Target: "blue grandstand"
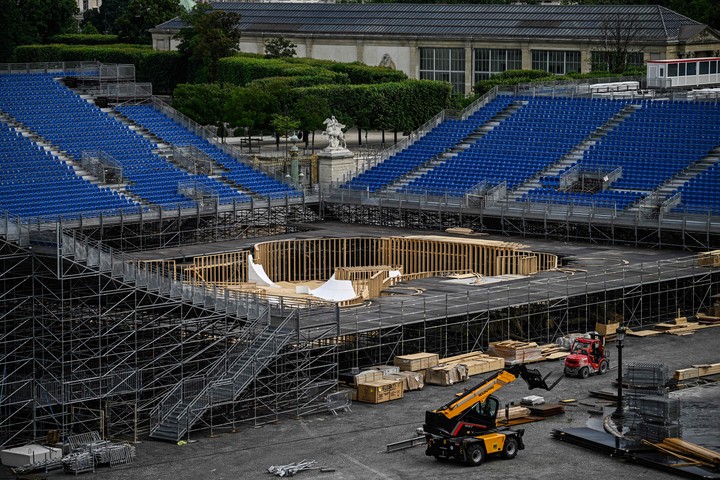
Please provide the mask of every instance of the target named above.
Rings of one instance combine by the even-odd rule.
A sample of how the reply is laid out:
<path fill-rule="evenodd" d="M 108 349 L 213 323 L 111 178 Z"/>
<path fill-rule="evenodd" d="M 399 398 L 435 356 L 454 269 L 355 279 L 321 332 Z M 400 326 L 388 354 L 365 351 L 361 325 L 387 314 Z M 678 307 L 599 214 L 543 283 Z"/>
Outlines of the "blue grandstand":
<path fill-rule="evenodd" d="M 129 199 L 110 189 L 103 189 L 76 175 L 73 168 L 3 123 L 0 126 L 0 155 L 2 159 L 0 163 L 0 210 L 22 218 L 35 217 L 63 217 L 67 219 L 76 218 L 81 213 L 113 215 L 138 212 L 140 207 Z"/>
<path fill-rule="evenodd" d="M 349 181 L 344 187 L 349 189 L 375 191 L 384 188 L 438 156 L 448 151 L 505 108 L 514 100 L 512 96 L 501 96 L 490 102 L 465 120 L 450 119 L 443 122 L 406 148 Z"/>
<path fill-rule="evenodd" d="M 220 175 L 240 187 L 266 197 L 276 198 L 301 196 L 302 194 L 289 185 L 276 180 L 229 155 L 203 138 L 190 131 L 175 121 L 149 105 L 126 105 L 117 107 L 116 111 L 152 132 L 165 142 L 177 146 L 193 146 L 205 153 L 227 170 Z"/>
<path fill-rule="evenodd" d="M 622 100 L 579 98 L 519 97 L 500 96 L 476 113 L 471 121 L 447 120 L 405 149 L 348 182 L 345 188 L 373 191 L 384 189 L 410 194 L 459 197 L 503 184 L 514 199 L 525 202 L 574 205 L 625 210 L 666 185 L 673 185 L 673 180 L 691 166 L 705 160 L 720 143 L 720 105 L 682 101 Z M 714 166 L 676 190 L 682 195 L 677 211 L 718 215 L 718 178 L 720 167 Z M 569 178 L 570 171 L 579 172 L 584 177 L 594 173 L 597 181 L 592 189 L 588 190 L 560 180 Z M 486 129 L 486 135 L 469 135 Z M 505 115 L 501 118 L 495 116 L 504 109 Z M 427 171 L 416 171 L 420 165 Z M 515 108 L 507 109 L 512 101 Z"/>
<path fill-rule="evenodd" d="M 180 193 L 180 186 L 184 184 L 199 185 L 216 195 L 220 204 L 250 201 L 248 196 L 216 180 L 206 176 L 190 174 L 173 165 L 152 151 L 156 146 L 98 108 L 88 103 L 47 74 L 13 74 L 0 76 L 0 109 L 13 117 L 22 124 L 76 159 L 81 159 L 83 152 L 101 151 L 111 156 L 122 169 L 123 175 L 128 184 L 127 191 L 146 202 L 166 208 L 191 208 L 197 205 L 196 201 Z M 80 202 L 77 206 L 66 205 L 67 211 L 86 210 L 91 214 L 93 210 Z"/>

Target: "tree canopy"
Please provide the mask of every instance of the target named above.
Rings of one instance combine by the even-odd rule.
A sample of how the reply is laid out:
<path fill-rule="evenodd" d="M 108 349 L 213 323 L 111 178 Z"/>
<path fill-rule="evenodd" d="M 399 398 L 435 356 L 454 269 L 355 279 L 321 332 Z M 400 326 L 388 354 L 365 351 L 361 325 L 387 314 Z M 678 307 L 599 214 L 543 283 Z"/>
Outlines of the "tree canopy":
<path fill-rule="evenodd" d="M 290 58 L 296 55 L 296 50 L 297 45 L 286 39 L 282 36 L 271 38 L 265 41 L 265 58 Z"/>
<path fill-rule="evenodd" d="M 179 15 L 185 11 L 180 5 L 179 0 L 129 0 L 126 8 L 122 10 L 115 20 L 113 25 L 114 31 L 119 37 L 121 41 L 128 43 L 151 43 L 151 36 L 148 30 L 158 25 Z"/>
<path fill-rule="evenodd" d="M 0 62 L 11 62 L 15 46 L 46 42 L 51 36 L 64 33 L 73 33 L 78 30 L 74 16 L 77 11 L 77 4 L 75 0 L 14 0 L 10 1 L 4 1 L 0 13 L 0 29 L 3 33 L 0 37 Z"/>
<path fill-rule="evenodd" d="M 217 64 L 221 58 L 231 56 L 238 52 L 241 35 L 238 25 L 241 16 L 237 13 L 214 10 L 207 4 L 197 4 L 192 11 L 182 15 L 183 19 L 190 25 L 180 30 L 177 37 L 181 39 L 178 49 L 194 67 L 202 72 L 201 76 L 205 76 L 208 81 L 213 82 L 217 75 Z"/>

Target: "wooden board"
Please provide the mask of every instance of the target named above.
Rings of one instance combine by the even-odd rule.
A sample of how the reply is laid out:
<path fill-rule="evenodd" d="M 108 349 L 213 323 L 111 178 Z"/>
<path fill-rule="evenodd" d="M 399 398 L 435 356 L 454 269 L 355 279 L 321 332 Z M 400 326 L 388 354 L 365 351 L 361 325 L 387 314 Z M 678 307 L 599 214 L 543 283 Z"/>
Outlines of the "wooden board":
<path fill-rule="evenodd" d="M 398 356 L 394 357 L 394 365 L 399 366 L 401 371 L 421 371 L 438 365 L 439 358 L 438 354 L 421 352 L 414 354 Z"/>
<path fill-rule="evenodd" d="M 661 334 L 664 332 L 657 330 L 642 330 L 638 331 L 630 331 L 626 334 L 632 336 L 643 337 L 657 335 Z"/>

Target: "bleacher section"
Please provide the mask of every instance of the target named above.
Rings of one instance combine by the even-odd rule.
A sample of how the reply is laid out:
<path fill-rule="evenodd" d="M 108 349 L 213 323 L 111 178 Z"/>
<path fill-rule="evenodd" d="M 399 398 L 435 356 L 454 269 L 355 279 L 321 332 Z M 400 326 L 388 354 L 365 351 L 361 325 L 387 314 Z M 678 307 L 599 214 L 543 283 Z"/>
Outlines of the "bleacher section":
<path fill-rule="evenodd" d="M 180 185 L 193 184 L 212 192 L 221 204 L 248 201 L 250 197 L 208 176 L 190 174 L 173 165 L 152 151 L 156 146 L 98 108 L 85 101 L 47 74 L 12 74 L 0 76 L 0 109 L 79 161 L 83 152 L 102 151 L 111 156 L 122 168 L 128 191 L 150 203 L 167 208 L 188 208 L 197 206 L 196 201 L 179 193 Z"/>
<path fill-rule="evenodd" d="M 681 194 L 681 203 L 673 210 L 676 212 L 682 212 L 698 214 L 703 214 L 720 215 L 720 163 L 716 163 L 710 168 L 683 185 L 678 190 Z"/>
<path fill-rule="evenodd" d="M 512 190 L 532 177 L 537 175 L 556 162 L 616 114 L 625 106 L 625 102 L 570 98 L 554 99 L 540 97 L 518 98 L 525 101 L 526 105 L 455 157 L 411 182 L 402 191 L 419 194 L 462 196 L 484 183 L 490 187 L 506 181 L 508 190 Z"/>
<path fill-rule="evenodd" d="M 343 188 L 359 190 L 377 191 L 391 184 L 441 154 L 452 148 L 514 101 L 514 96 L 499 96 L 469 117 L 465 120 L 446 120 L 403 150 L 395 154 L 383 162 L 376 165 L 344 184 Z"/>
<path fill-rule="evenodd" d="M 0 211 L 23 218 L 34 218 L 39 217 L 73 219 L 82 213 L 87 216 L 100 215 L 116 215 L 122 213 L 137 213 L 141 207 L 112 190 L 100 188 L 76 175 L 73 168 L 4 123 L 0 123 L 0 203 Z"/>
<path fill-rule="evenodd" d="M 660 100 L 621 100 L 580 98 L 506 97 L 496 99 L 475 115 L 472 123 L 455 120 L 445 121 L 412 145 L 346 183 L 345 188 L 366 190 L 372 192 L 398 184 L 420 165 L 430 166 L 428 159 L 461 144 L 468 145 L 468 135 L 512 102 L 523 102 L 523 108 L 508 110 L 509 116 L 465 148 L 455 149 L 457 153 L 396 190 L 403 193 L 436 196 L 461 196 L 506 182 L 508 192 L 516 191 L 517 201 L 551 204 L 566 204 L 623 210 L 635 204 L 663 186 L 671 185 L 676 176 L 707 156 L 720 145 L 720 104 Z M 720 166 L 716 164 L 679 188 L 682 200 L 673 211 L 720 215 Z M 539 182 L 541 186 L 524 193 L 520 187 L 531 188 Z M 567 173 L 584 179 L 576 185 L 570 180 L 574 177 Z"/>
<path fill-rule="evenodd" d="M 531 202 L 570 203 L 623 209 L 655 190 L 678 173 L 705 156 L 720 143 L 720 106 L 706 103 L 655 101 L 643 100 L 638 109 L 587 150 L 577 165 L 581 169 L 607 171 L 622 167 L 622 177 L 613 183 L 611 189 L 594 195 L 559 191 L 547 186 L 530 191 L 523 199 Z M 556 183 L 559 177 L 543 179 L 546 185 Z M 706 203 L 691 203 L 687 205 L 709 205 Z"/>
<path fill-rule="evenodd" d="M 220 174 L 240 187 L 266 197 L 276 198 L 300 196 L 302 194 L 291 187 L 274 179 L 229 155 L 203 138 L 190 131 L 175 121 L 149 105 L 126 105 L 117 107 L 116 111 L 140 125 L 159 137 L 165 142 L 177 146 L 194 146 L 208 155 L 222 166 L 226 171 Z"/>

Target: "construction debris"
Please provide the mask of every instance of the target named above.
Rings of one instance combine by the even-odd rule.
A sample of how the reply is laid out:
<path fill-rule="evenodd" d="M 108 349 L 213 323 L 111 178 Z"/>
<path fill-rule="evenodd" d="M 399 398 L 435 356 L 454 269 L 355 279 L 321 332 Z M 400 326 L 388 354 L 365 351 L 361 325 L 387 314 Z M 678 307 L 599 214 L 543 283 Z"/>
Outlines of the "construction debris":
<path fill-rule="evenodd" d="M 314 460 L 305 460 L 295 463 L 291 463 L 286 465 L 272 466 L 268 467 L 267 471 L 279 477 L 292 477 L 297 473 L 301 471 L 313 469 L 320 469 L 314 466 L 318 463 Z"/>
<path fill-rule="evenodd" d="M 531 415 L 539 417 L 548 417 L 562 414 L 565 410 L 564 406 L 557 403 L 545 403 L 547 404 L 528 406 Z"/>
<path fill-rule="evenodd" d="M 422 390 L 425 384 L 424 377 L 424 373 L 422 372 L 403 371 L 403 372 L 384 374 L 384 379 L 394 380 L 398 380 L 403 382 L 404 391 Z"/>

